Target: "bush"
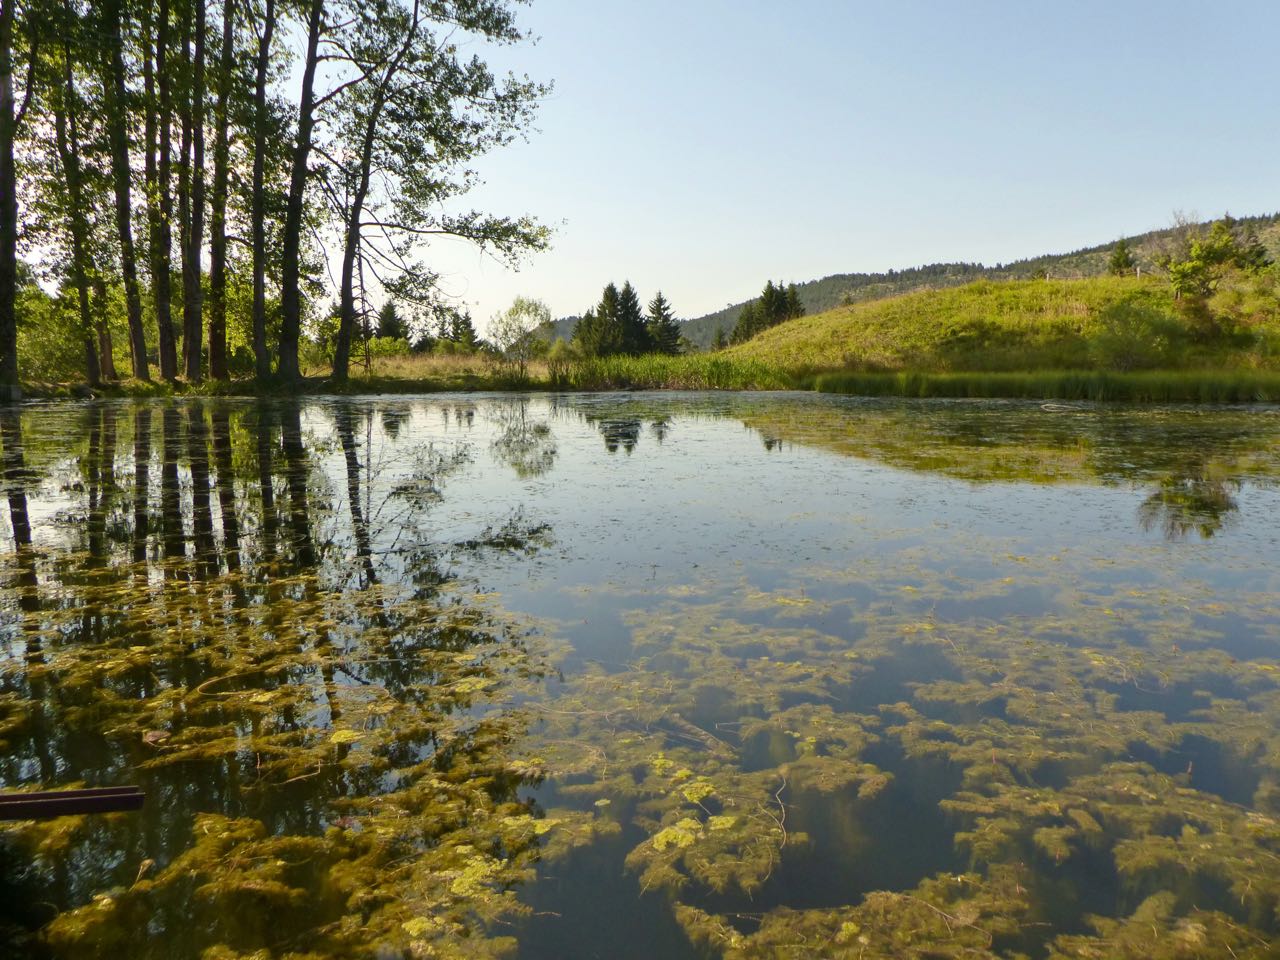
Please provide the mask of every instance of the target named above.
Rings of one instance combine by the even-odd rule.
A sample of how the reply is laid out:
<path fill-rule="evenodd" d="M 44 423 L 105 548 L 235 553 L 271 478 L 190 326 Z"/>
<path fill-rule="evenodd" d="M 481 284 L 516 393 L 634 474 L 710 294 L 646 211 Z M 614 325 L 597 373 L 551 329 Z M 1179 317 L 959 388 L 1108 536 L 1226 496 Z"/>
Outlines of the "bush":
<path fill-rule="evenodd" d="M 1130 302 L 1120 302 L 1106 307 L 1099 313 L 1099 330 L 1091 339 L 1089 345 L 1090 358 L 1097 367 L 1123 371 L 1154 368 L 1167 363 L 1173 324 L 1166 315 L 1152 307 Z"/>

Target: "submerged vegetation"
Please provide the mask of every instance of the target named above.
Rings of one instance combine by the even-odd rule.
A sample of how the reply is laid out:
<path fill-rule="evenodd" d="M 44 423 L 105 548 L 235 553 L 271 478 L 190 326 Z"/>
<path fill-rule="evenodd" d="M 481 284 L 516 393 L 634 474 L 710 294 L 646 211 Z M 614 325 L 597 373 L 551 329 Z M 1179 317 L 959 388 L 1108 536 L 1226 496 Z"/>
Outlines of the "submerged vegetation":
<path fill-rule="evenodd" d="M 11 825 L 3 830 L 1 941 L 29 954 L 195 957 L 549 956 L 593 926 L 650 917 L 639 940 L 612 944 L 615 956 L 800 957 L 818 942 L 835 957 L 1267 957 L 1280 930 L 1280 609 L 1275 575 L 1256 546 L 1273 538 L 1280 426 L 1268 411 L 1178 411 L 1030 405 L 849 402 L 840 398 L 659 395 L 621 398 L 153 402 L 29 408 L 2 421 L 11 551 L 3 559 L 0 691 L 0 786 L 11 789 L 140 782 L 149 795 L 145 812 Z M 676 480 L 607 532 L 599 520 L 655 466 Z M 758 489 L 705 500 L 745 456 L 755 457 Z"/>

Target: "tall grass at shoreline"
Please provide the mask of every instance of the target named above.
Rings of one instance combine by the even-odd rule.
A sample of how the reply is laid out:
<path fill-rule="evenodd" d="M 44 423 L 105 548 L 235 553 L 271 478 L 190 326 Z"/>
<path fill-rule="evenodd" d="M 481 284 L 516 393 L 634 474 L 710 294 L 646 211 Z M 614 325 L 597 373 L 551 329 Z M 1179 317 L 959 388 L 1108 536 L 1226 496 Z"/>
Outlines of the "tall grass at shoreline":
<path fill-rule="evenodd" d="M 715 353 L 674 356 L 654 355 L 582 359 L 552 366 L 548 373 L 551 389 L 578 390 L 651 389 L 718 390 L 783 390 L 806 389 L 809 383 L 806 376 L 760 360 L 738 358 Z"/>
<path fill-rule="evenodd" d="M 937 373 L 908 372 L 888 373 L 836 372 L 813 376 L 811 388 L 820 392 L 865 396 L 889 396 L 915 398 L 1008 398 L 1173 403 L 1215 403 L 1280 402 L 1280 373 L 1256 371 L 1152 371 L 1128 372 L 1049 370 L 1043 371 L 986 373 L 982 372 Z"/>

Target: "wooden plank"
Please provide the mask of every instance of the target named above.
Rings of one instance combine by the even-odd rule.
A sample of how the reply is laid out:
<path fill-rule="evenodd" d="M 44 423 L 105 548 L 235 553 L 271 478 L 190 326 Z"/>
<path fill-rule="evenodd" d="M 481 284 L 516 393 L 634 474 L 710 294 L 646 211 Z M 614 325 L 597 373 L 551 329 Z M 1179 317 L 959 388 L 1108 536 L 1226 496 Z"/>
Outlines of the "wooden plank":
<path fill-rule="evenodd" d="M 67 815 L 129 811 L 141 809 L 144 801 L 144 793 L 136 786 L 0 794 L 0 821 L 50 818 Z"/>

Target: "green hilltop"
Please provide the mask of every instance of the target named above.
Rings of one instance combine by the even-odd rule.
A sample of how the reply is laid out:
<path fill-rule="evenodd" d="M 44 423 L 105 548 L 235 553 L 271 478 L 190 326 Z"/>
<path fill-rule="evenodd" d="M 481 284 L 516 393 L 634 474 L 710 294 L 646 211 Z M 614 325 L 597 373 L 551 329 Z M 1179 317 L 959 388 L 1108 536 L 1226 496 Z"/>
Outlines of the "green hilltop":
<path fill-rule="evenodd" d="M 1108 258 L 1116 241 L 1065 253 L 1043 255 L 1006 264 L 988 266 L 977 263 L 941 263 L 884 272 L 837 274 L 796 285 L 801 302 L 810 315 L 840 307 L 916 292 L 951 288 L 981 280 L 1027 280 L 1039 277 L 1058 279 L 1080 279 L 1104 276 L 1108 271 Z M 1125 238 L 1141 274 L 1155 270 L 1155 258 L 1172 248 L 1187 227 L 1175 226 Z M 747 300 L 683 323 L 683 336 L 704 349 L 712 344 L 717 328 L 730 335 Z M 1280 259 L 1280 213 L 1236 219 L 1239 228 L 1254 232 L 1274 259 Z M 1207 230 L 1208 222 L 1196 226 Z"/>

